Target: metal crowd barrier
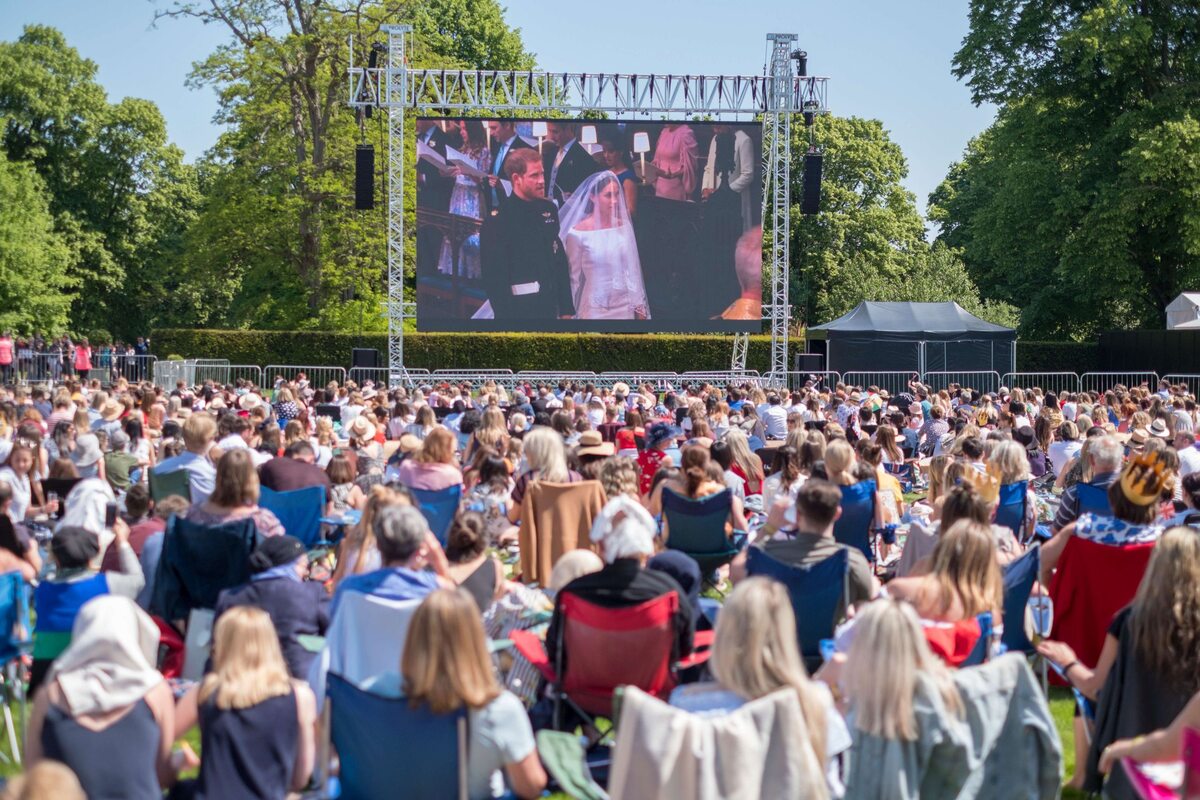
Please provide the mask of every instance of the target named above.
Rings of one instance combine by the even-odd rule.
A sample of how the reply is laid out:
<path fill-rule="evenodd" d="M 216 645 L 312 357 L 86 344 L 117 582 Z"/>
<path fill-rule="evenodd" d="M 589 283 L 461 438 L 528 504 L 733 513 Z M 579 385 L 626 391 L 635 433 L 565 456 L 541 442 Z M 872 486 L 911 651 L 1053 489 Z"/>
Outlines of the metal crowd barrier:
<path fill-rule="evenodd" d="M 599 374 L 595 385 L 611 389 L 616 383 L 621 382 L 627 384 L 631 391 L 644 384 L 649 383 L 657 390 L 662 391 L 679 388 L 681 378 L 678 373 L 664 371 L 660 372 L 631 372 L 610 371 Z"/>
<path fill-rule="evenodd" d="M 1091 392 L 1105 392 L 1119 384 L 1129 388 L 1133 388 L 1145 383 L 1149 385 L 1151 389 L 1156 389 L 1159 378 L 1156 372 L 1091 372 L 1080 375 L 1080 390 Z"/>
<path fill-rule="evenodd" d="M 256 386 L 261 387 L 263 382 L 263 368 L 256 365 L 234 365 L 226 363 L 222 365 L 212 364 L 196 364 L 194 370 L 194 383 L 199 384 L 209 381 L 223 385 L 235 384 L 238 380 L 248 380 Z"/>
<path fill-rule="evenodd" d="M 263 370 L 264 388 L 273 388 L 277 379 L 295 380 L 299 374 L 303 373 L 312 388 L 323 388 L 331 382 L 335 381 L 343 385 L 347 378 L 347 370 L 342 367 L 294 365 L 267 365 Z"/>
<path fill-rule="evenodd" d="M 1080 392 L 1080 379 L 1078 374 L 1073 372 L 1013 372 L 1002 374 L 1001 379 L 1001 384 L 1010 389 L 1019 388 L 1025 390 L 1039 388 L 1044 391 L 1059 394 L 1066 392 Z"/>
<path fill-rule="evenodd" d="M 821 371 L 817 372 L 789 371 L 786 375 L 787 388 L 791 391 L 804 389 L 811 380 L 818 389 L 834 389 L 838 383 L 842 381 L 842 377 L 837 371 Z"/>
<path fill-rule="evenodd" d="M 429 382 L 436 384 L 446 383 L 457 385 L 467 382 L 475 389 L 490 381 L 507 389 L 512 389 L 519 381 L 511 370 L 458 370 L 440 369 L 432 372 L 429 376 Z"/>
<path fill-rule="evenodd" d="M 1000 375 L 994 371 L 934 371 L 924 373 L 921 377 L 921 381 L 932 389 L 937 390 L 946 389 L 952 384 L 984 392 L 997 392 L 1001 384 Z"/>
<path fill-rule="evenodd" d="M 762 384 L 764 379 L 758 371 L 748 370 L 732 370 L 730 371 L 688 371 L 681 374 L 680 379 L 686 383 L 710 383 L 716 385 L 722 385 L 746 383 Z"/>
<path fill-rule="evenodd" d="M 869 372 L 863 371 L 861 372 L 846 372 L 842 374 L 842 381 L 848 386 L 867 388 L 873 386 L 886 390 L 893 395 L 908 391 L 908 384 L 916 375 L 910 371 L 879 371 Z"/>
<path fill-rule="evenodd" d="M 1200 396 L 1200 375 L 1194 374 L 1169 374 L 1162 376 L 1162 379 L 1168 381 L 1173 385 L 1183 384 L 1187 386 L 1188 392 L 1194 396 Z"/>

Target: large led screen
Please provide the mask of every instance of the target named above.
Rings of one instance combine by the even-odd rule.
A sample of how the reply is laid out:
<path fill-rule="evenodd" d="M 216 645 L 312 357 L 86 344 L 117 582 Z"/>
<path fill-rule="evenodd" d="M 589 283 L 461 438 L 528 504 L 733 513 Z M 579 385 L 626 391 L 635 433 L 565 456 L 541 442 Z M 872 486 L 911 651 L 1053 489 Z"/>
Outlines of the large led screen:
<path fill-rule="evenodd" d="M 419 118 L 416 131 L 417 191 L 417 326 L 426 331 L 759 332 L 762 318 L 761 127 L 756 123 L 503 119 L 475 118 Z"/>

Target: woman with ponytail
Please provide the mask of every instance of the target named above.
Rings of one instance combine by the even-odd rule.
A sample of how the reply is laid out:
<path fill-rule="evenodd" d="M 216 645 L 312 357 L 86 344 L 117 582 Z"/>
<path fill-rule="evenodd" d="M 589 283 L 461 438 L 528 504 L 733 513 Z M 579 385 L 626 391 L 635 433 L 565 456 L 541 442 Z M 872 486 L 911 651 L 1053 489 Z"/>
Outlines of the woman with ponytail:
<path fill-rule="evenodd" d="M 662 533 L 664 542 L 668 534 L 666 517 L 662 515 L 663 493 L 669 491 L 693 501 L 700 500 L 721 492 L 730 491 L 723 481 L 723 470 L 711 459 L 708 448 L 697 445 L 689 445 L 682 450 L 681 465 L 678 476 L 662 481 L 650 496 L 649 507 L 651 514 L 663 518 Z M 726 525 L 727 534 L 748 529 L 741 500 L 733 495 Z"/>

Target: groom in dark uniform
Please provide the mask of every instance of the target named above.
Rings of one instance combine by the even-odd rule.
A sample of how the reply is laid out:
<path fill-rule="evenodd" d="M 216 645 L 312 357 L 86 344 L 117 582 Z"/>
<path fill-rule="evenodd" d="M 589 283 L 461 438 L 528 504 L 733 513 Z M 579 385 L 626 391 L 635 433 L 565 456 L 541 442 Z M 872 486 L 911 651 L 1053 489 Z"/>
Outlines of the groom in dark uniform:
<path fill-rule="evenodd" d="M 571 319 L 575 312 L 570 289 L 569 266 L 559 234 L 559 221 L 556 206 L 545 198 L 545 173 L 539 154 L 534 149 L 517 149 L 507 156 L 504 167 L 513 188 L 513 194 L 484 220 L 481 231 L 481 277 L 497 321 L 511 321 L 519 325 L 530 320 Z"/>

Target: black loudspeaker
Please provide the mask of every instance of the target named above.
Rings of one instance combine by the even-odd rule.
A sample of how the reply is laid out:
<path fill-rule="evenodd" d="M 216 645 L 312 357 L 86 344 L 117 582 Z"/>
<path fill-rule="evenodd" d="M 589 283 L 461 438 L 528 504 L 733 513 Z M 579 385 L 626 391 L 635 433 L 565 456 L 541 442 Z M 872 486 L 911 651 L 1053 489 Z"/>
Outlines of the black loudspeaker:
<path fill-rule="evenodd" d="M 379 368 L 379 350 L 371 348 L 352 348 L 352 368 Z"/>
<path fill-rule="evenodd" d="M 804 373 L 816 373 L 824 371 L 824 355 L 817 353 L 807 353 L 805 354 L 795 354 L 794 359 L 794 371 Z"/>
<path fill-rule="evenodd" d="M 819 211 L 822 174 L 822 153 L 810 153 L 805 156 L 805 167 L 803 184 L 802 213 L 806 215 L 816 215 Z"/>
<path fill-rule="evenodd" d="M 374 150 L 373 145 L 361 144 L 356 147 L 355 168 L 355 210 L 370 210 L 375 208 L 374 187 Z"/>

